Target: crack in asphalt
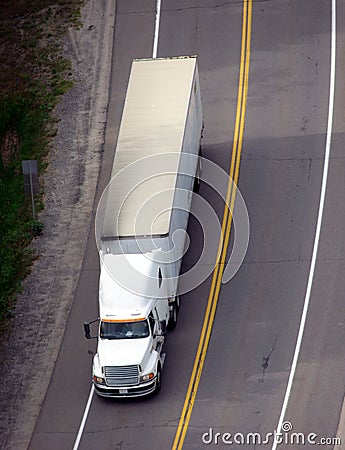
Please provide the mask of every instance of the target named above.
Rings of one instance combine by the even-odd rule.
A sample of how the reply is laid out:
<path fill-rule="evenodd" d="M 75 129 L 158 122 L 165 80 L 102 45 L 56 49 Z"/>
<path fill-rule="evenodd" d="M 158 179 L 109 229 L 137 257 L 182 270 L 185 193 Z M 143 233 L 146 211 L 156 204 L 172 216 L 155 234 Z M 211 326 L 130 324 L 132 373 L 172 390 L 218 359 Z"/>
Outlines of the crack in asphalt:
<path fill-rule="evenodd" d="M 310 179 L 310 177 L 312 165 L 312 158 L 309 159 L 308 174 L 308 182 Z"/>
<path fill-rule="evenodd" d="M 268 367 L 270 358 L 275 348 L 277 341 L 278 337 L 278 333 L 275 338 L 275 340 L 272 347 L 269 352 L 267 356 L 262 357 L 262 376 L 259 380 L 258 378 L 259 383 L 263 383 L 264 381 L 265 374 L 266 370 Z"/>
<path fill-rule="evenodd" d="M 299 258 L 280 260 L 275 260 L 255 261 L 244 261 L 243 264 L 248 264 L 246 265 L 253 264 L 276 264 L 297 263 L 310 263 L 311 259 L 309 258 L 305 258 L 297 257 Z M 344 262 L 345 258 L 340 257 L 338 258 L 319 258 L 318 261 L 327 262 Z"/>
<path fill-rule="evenodd" d="M 203 9 L 216 9 L 221 8 L 225 6 L 232 5 L 239 5 L 244 3 L 244 1 L 242 0 L 236 0 L 234 1 L 225 1 L 221 3 L 215 5 L 209 6 L 193 6 L 182 8 L 170 9 L 166 9 L 162 11 L 168 12 L 173 11 L 181 11 Z M 252 3 L 266 3 L 273 0 L 253 0 Z"/>
<path fill-rule="evenodd" d="M 94 430 L 88 430 L 84 431 L 85 436 L 87 434 L 91 435 L 110 431 L 121 430 L 128 430 L 149 429 L 153 429 L 165 427 L 176 427 L 180 419 L 181 418 L 172 419 L 162 423 L 158 424 L 153 424 L 147 425 L 143 423 L 138 424 L 134 425 L 122 425 L 106 428 Z M 46 435 L 59 434 L 61 435 L 66 434 L 66 435 L 76 433 L 73 431 L 42 431 L 36 434 Z"/>
<path fill-rule="evenodd" d="M 207 10 L 218 9 L 226 6 L 239 5 L 243 4 L 245 0 L 235 0 L 233 1 L 225 1 L 221 3 L 215 5 L 209 6 L 190 6 L 178 8 L 171 8 L 163 9 L 162 7 L 162 12 L 181 12 L 197 10 Z M 131 16 L 129 15 L 144 14 L 152 14 L 156 13 L 156 10 L 141 10 L 143 11 L 120 12 L 119 11 L 118 15 L 126 15 Z M 252 3 L 267 3 L 273 0 L 252 0 Z M 247 1 L 248 4 L 248 0 Z"/>

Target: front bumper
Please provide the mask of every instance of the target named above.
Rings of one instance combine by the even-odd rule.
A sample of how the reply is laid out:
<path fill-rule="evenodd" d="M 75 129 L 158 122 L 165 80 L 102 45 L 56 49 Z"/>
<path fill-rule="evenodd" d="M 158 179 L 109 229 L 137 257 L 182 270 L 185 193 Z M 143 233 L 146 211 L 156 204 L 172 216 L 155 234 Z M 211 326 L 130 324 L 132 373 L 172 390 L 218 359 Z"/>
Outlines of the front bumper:
<path fill-rule="evenodd" d="M 103 384 L 97 384 L 94 380 L 93 382 L 95 389 L 96 393 L 100 396 L 104 397 L 119 398 L 136 397 L 145 396 L 150 394 L 154 392 L 156 387 L 156 377 L 147 383 L 143 383 L 139 385 L 133 386 L 125 386 L 120 388 L 110 387 Z"/>

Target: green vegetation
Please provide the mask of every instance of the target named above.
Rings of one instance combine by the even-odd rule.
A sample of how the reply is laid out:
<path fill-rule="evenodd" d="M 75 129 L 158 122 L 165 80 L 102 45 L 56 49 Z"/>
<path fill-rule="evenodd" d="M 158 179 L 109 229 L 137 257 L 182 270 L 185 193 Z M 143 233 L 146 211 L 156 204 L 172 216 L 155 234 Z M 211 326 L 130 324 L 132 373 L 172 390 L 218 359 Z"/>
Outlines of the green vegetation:
<path fill-rule="evenodd" d="M 56 121 L 52 115 L 52 111 L 60 96 L 72 86 L 70 63 L 60 56 L 60 39 L 71 24 L 78 25 L 80 0 L 7 0 L 0 3 L 0 59 L 1 63 L 0 80 L 0 321 L 10 312 L 17 292 L 21 290 L 21 282 L 28 271 L 35 256 L 29 245 L 33 237 L 39 235 L 43 230 L 43 224 L 33 220 L 31 210 L 31 199 L 24 195 L 21 161 L 25 159 L 37 159 L 39 163 L 39 171 L 41 175 L 45 167 L 45 158 L 48 153 L 50 141 L 56 131 Z M 36 200 L 36 210 L 42 206 L 42 195 L 37 195 Z"/>

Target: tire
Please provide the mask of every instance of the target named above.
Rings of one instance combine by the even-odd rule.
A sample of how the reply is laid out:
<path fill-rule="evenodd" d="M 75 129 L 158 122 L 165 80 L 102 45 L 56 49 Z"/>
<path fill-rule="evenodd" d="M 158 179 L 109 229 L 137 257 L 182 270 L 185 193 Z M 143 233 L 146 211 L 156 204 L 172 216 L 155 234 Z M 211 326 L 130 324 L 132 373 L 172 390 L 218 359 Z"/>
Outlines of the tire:
<path fill-rule="evenodd" d="M 197 175 L 194 180 L 193 191 L 194 192 L 198 192 L 200 188 L 200 180 Z"/>
<path fill-rule="evenodd" d="M 177 307 L 177 312 L 179 312 L 181 304 L 180 299 L 180 298 L 178 295 L 175 300 Z"/>
<path fill-rule="evenodd" d="M 175 300 L 172 305 L 172 313 L 170 319 L 169 317 L 168 326 L 167 324 L 168 331 L 172 331 L 176 326 L 177 322 L 177 317 L 178 311 L 177 304 L 176 300 Z"/>
<path fill-rule="evenodd" d="M 161 389 L 161 369 L 160 365 L 158 365 L 157 372 L 156 386 L 154 391 L 154 395 L 158 395 Z"/>
<path fill-rule="evenodd" d="M 201 183 L 200 179 L 202 172 L 201 160 L 199 159 L 198 162 L 197 166 L 196 175 L 194 179 L 193 190 L 194 192 L 198 192 L 200 188 Z M 199 158 L 202 156 L 201 146 L 200 145 L 199 152 Z"/>

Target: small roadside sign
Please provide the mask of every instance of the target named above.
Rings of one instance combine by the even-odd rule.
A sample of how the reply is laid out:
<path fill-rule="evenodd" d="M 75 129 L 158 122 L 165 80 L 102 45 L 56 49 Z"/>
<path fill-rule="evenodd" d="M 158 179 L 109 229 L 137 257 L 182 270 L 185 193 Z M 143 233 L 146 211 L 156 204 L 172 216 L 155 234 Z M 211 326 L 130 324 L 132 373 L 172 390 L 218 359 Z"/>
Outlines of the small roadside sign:
<path fill-rule="evenodd" d="M 35 195 L 39 193 L 38 172 L 38 167 L 37 160 L 26 160 L 22 162 L 22 169 L 24 177 L 24 191 L 26 195 L 31 195 L 31 194 Z"/>

